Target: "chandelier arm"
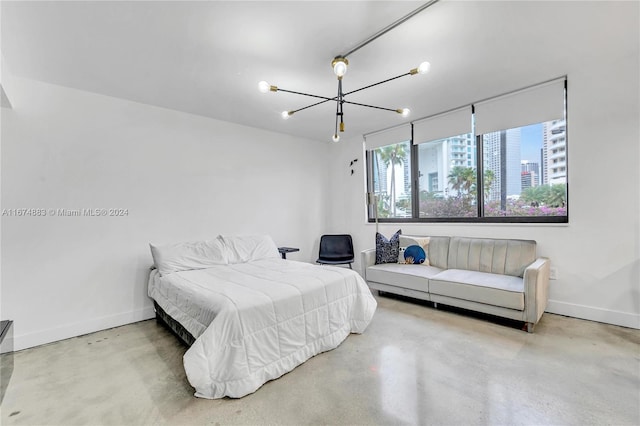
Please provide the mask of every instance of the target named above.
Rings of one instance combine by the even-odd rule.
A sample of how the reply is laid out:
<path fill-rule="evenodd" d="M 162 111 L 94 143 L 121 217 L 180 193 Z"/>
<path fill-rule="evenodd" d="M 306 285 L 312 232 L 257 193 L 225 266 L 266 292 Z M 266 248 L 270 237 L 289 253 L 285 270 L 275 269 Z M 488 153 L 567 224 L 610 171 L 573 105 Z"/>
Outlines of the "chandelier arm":
<path fill-rule="evenodd" d="M 343 100 L 343 104 L 344 103 L 360 106 L 367 107 L 384 110 L 395 112 L 398 112 L 397 109 L 393 109 L 381 107 L 370 105 L 359 103 Z M 335 100 L 336 99 L 327 99 L 298 109 L 290 111 L 291 115 L 298 112 L 330 101 Z M 337 113 L 338 115 L 338 110 Z"/>
<path fill-rule="evenodd" d="M 317 95 L 310 94 L 302 92 L 293 91 L 285 89 L 279 88 L 278 86 L 278 91 L 300 95 L 317 98 L 326 100 L 327 101 L 337 100 L 337 97 L 330 98 L 328 97 Z"/>
<path fill-rule="evenodd" d="M 337 135 L 338 135 L 338 124 L 339 114 L 340 102 L 336 102 L 336 112 L 335 127 L 334 136 Z"/>
<path fill-rule="evenodd" d="M 292 114 L 309 108 L 331 101 L 336 99 L 325 99 L 327 100 L 320 101 L 307 106 L 301 108 L 296 110 L 291 111 Z"/>
<path fill-rule="evenodd" d="M 398 109 L 394 109 L 382 107 L 371 105 L 354 102 L 344 100 L 343 102 L 349 104 L 360 106 L 377 109 L 389 111 L 398 113 Z"/>
<path fill-rule="evenodd" d="M 413 75 L 409 72 L 402 74 L 395 77 L 390 78 L 370 85 L 351 91 L 343 94 L 346 95 L 344 96 L 361 91 L 368 88 L 373 87 L 390 81 L 409 75 Z"/>

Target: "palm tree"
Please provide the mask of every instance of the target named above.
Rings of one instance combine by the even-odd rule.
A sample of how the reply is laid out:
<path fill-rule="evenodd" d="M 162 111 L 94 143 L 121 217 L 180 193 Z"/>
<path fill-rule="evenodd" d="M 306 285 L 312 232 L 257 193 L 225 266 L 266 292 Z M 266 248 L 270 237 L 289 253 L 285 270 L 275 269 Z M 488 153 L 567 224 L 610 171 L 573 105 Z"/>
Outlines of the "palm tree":
<path fill-rule="evenodd" d="M 495 179 L 495 175 L 492 170 L 486 169 L 488 170 L 484 170 L 483 185 L 485 199 L 489 196 L 491 190 L 491 186 Z M 469 193 L 471 197 L 477 197 L 476 170 L 472 169 L 474 173 L 473 182 L 470 189 L 470 193 Z"/>
<path fill-rule="evenodd" d="M 474 186 L 476 182 L 475 174 L 475 170 L 473 168 L 460 166 L 454 166 L 448 176 L 449 182 L 452 188 L 458 192 L 458 197 L 462 197 L 464 195 L 468 195 L 471 193 Z"/>
<path fill-rule="evenodd" d="M 403 164 L 406 159 L 406 153 L 407 155 L 406 147 L 407 143 L 399 143 L 379 148 L 378 153 L 381 162 L 385 164 L 386 168 L 391 167 L 390 192 L 389 190 L 391 208 L 393 209 L 393 216 L 396 217 L 396 207 L 395 174 L 395 166 Z"/>
<path fill-rule="evenodd" d="M 566 205 L 566 185 L 562 184 L 555 184 L 551 186 L 546 185 L 528 188 L 523 191 L 520 198 L 527 203 L 543 205 L 550 207 L 562 207 Z"/>
<path fill-rule="evenodd" d="M 566 204 L 566 185 L 560 184 L 555 184 L 551 186 L 549 195 L 547 201 L 548 205 L 554 207 L 564 207 Z"/>
<path fill-rule="evenodd" d="M 492 184 L 495 180 L 495 175 L 493 171 L 488 169 L 484 171 L 484 180 L 483 184 L 484 190 L 484 195 L 485 199 L 488 198 L 490 193 Z"/>

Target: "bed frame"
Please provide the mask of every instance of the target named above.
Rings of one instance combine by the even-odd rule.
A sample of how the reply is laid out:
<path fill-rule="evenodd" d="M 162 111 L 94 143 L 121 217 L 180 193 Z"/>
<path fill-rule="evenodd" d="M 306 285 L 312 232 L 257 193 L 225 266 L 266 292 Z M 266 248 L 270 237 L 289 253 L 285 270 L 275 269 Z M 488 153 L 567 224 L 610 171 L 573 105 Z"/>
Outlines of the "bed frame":
<path fill-rule="evenodd" d="M 188 332 L 179 322 L 174 319 L 168 314 L 159 306 L 154 299 L 154 307 L 156 314 L 156 320 L 165 326 L 185 344 L 190 347 L 194 342 L 196 340 L 191 333 Z"/>

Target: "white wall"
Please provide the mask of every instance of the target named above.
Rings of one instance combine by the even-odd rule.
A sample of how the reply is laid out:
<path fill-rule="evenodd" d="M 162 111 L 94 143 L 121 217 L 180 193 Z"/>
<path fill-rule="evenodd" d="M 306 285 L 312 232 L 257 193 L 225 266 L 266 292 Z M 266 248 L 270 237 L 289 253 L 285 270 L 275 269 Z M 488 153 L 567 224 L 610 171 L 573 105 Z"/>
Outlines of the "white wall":
<path fill-rule="evenodd" d="M 569 225 L 431 224 L 386 224 L 379 227 L 387 237 L 400 228 L 404 234 L 464 236 L 533 239 L 538 241 L 538 255 L 549 257 L 558 271 L 559 280 L 551 281 L 550 300 L 547 311 L 587 319 L 640 328 L 640 182 L 639 79 L 638 50 L 615 63 L 602 63 L 595 60 L 587 67 L 576 65 L 568 69 L 568 111 Z M 365 168 L 361 138 L 354 138 L 333 146 L 331 156 L 336 159 L 332 174 L 333 207 L 329 220 L 329 231 L 352 232 L 356 251 L 375 246 L 375 225 L 365 223 Z M 351 177 L 345 166 L 354 158 L 359 158 L 357 173 Z"/>
<path fill-rule="evenodd" d="M 163 243 L 213 237 L 220 233 L 270 233 L 278 244 L 301 247 L 301 252 L 288 255 L 295 260 L 314 261 L 320 234 L 330 232 L 353 234 L 356 252 L 373 246 L 375 226 L 365 222 L 364 156 L 358 136 L 331 146 L 320 143 L 29 80 L 13 78 L 4 73 L 2 83 L 14 109 L 1 108 L 1 209 L 38 208 L 50 209 L 115 208 L 129 209 L 126 217 L 1 217 L 1 318 L 14 320 L 16 350 L 154 316 L 146 292 L 147 269 L 151 263 L 148 242 Z M 594 48 L 592 63 L 569 66 L 569 194 L 570 224 L 566 226 L 524 225 L 419 224 L 383 225 L 380 230 L 388 235 L 401 227 L 405 234 L 454 235 L 536 239 L 540 255 L 551 258 L 560 278 L 552 283 L 548 311 L 640 328 L 640 180 L 638 51 L 616 63 L 600 61 Z M 357 158 L 352 176 L 349 163 Z"/>
<path fill-rule="evenodd" d="M 4 81 L 14 109 L 2 108 L 2 209 L 39 208 L 49 209 L 118 208 L 128 209 L 127 217 L 2 217 L 2 274 L 1 301 L 2 319 L 14 319 L 15 349 L 19 349 L 152 317 L 152 305 L 146 294 L 148 268 L 152 263 L 147 243 L 165 243 L 215 237 L 219 234 L 270 233 L 277 244 L 300 247 L 301 252 L 288 255 L 293 260 L 315 261 L 318 240 L 325 226 L 327 145 L 270 132 L 48 84 L 13 77 Z"/>

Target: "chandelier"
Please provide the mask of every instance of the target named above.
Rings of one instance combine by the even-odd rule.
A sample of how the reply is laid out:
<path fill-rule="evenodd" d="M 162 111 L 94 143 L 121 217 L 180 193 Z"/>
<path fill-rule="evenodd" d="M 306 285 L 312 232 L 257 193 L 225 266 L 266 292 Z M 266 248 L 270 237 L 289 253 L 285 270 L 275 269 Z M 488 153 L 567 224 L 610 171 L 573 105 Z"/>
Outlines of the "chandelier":
<path fill-rule="evenodd" d="M 287 119 L 294 114 L 298 112 L 327 102 L 336 101 L 336 106 L 335 129 L 332 138 L 333 142 L 338 142 L 340 138 L 339 133 L 345 131 L 343 105 L 347 104 L 376 109 L 389 111 L 397 113 L 403 117 L 407 117 L 411 111 L 407 108 L 402 108 L 394 109 L 354 102 L 346 100 L 347 96 L 357 92 L 395 80 L 405 76 L 420 74 L 426 74 L 430 68 L 429 62 L 423 62 L 417 67 L 397 76 L 383 80 L 349 92 L 344 92 L 342 83 L 344 75 L 346 74 L 349 62 L 345 56 L 337 56 L 330 62 L 338 81 L 337 94 L 335 97 L 329 97 L 284 89 L 261 80 L 258 84 L 259 91 L 263 93 L 272 92 L 282 92 L 316 98 L 322 100 L 295 110 L 283 111 L 281 115 L 283 119 Z"/>

